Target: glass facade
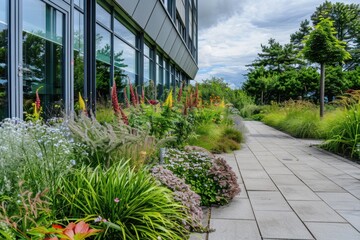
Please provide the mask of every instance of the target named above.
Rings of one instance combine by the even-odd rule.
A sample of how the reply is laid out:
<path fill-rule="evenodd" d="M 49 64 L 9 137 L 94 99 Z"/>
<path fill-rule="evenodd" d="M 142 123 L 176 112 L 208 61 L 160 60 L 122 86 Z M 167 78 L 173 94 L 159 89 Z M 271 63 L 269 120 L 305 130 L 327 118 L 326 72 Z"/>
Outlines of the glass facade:
<path fill-rule="evenodd" d="M 156 57 L 156 67 L 157 65 L 156 74 L 156 80 L 157 86 L 156 95 L 158 99 L 162 99 L 164 84 L 164 66 L 163 57 L 159 54 L 157 54 Z"/>
<path fill-rule="evenodd" d="M 74 34 L 73 38 L 74 40 L 74 53 L 73 51 L 74 57 L 73 61 L 74 67 L 74 97 L 75 109 L 79 108 L 77 105 L 79 98 L 79 92 L 84 97 L 84 15 L 80 7 L 79 8 L 75 7 L 74 12 Z"/>
<path fill-rule="evenodd" d="M 64 38 L 63 34 L 64 30 L 64 15 L 54 8 L 39 0 L 28 0 L 23 2 L 23 30 L 22 34 L 23 56 L 23 103 L 25 115 L 34 112 L 35 93 L 38 91 L 40 98 L 44 117 L 57 116 L 63 112 L 64 86 L 64 71 L 63 67 L 64 55 Z"/>
<path fill-rule="evenodd" d="M 8 72 L 7 68 L 8 64 L 7 65 L 8 51 L 8 16 L 7 12 L 8 8 L 7 0 L 0 0 L 0 119 L 4 118 L 8 116 L 8 76 L 7 72 Z"/>
<path fill-rule="evenodd" d="M 37 91 L 41 101 L 42 115 L 44 119 L 68 113 L 79 108 L 79 92 L 88 102 L 88 107 L 94 111 L 96 106 L 110 106 L 110 92 L 113 81 L 117 82 L 118 90 L 121 94 L 129 81 L 137 88 L 139 94 L 144 89 L 146 97 L 150 99 L 166 97 L 167 89 L 178 87 L 182 78 L 188 76 L 181 67 L 177 65 L 181 59 L 173 59 L 169 57 L 170 52 L 165 52 L 137 23 L 135 19 L 131 19 L 128 14 L 119 8 L 117 1 L 110 1 L 100 0 L 96 1 L 74 0 L 55 1 L 41 0 L 17 0 L 15 4 L 10 4 L 13 0 L 0 0 L 0 119 L 7 117 L 25 117 L 34 112 L 34 104 Z M 161 0 L 164 8 L 168 13 L 168 17 L 188 48 L 188 17 L 189 13 L 187 0 Z M 176 7 L 181 1 L 181 9 Z M 124 94 L 119 95 L 120 102 Z M 22 34 L 18 38 L 17 31 Z M 7 64 L 10 59 L 12 64 Z M 10 36 L 12 41 L 8 42 Z"/>

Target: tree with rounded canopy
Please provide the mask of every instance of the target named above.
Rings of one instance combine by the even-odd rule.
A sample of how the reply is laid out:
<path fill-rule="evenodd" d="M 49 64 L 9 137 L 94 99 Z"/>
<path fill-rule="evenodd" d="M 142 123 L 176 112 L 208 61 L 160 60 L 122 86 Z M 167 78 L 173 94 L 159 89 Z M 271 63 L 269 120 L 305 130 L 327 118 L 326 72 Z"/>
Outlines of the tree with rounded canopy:
<path fill-rule="evenodd" d="M 321 17 L 319 22 L 306 38 L 304 47 L 302 51 L 301 51 L 304 57 L 311 62 L 320 64 L 321 69 L 320 80 L 320 117 L 322 118 L 324 114 L 324 106 L 325 72 L 325 65 L 328 64 L 339 63 L 351 58 L 351 55 L 345 50 L 346 44 L 335 37 L 336 32 L 333 26 L 333 21 L 328 18 L 323 18 Z"/>

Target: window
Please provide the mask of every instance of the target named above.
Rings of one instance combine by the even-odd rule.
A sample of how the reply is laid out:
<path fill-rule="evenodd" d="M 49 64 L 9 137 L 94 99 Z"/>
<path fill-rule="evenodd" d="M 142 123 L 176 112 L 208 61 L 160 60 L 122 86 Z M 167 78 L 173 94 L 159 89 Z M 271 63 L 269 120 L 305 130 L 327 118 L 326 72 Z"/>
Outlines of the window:
<path fill-rule="evenodd" d="M 112 14 L 105 9 L 113 10 L 108 7 L 97 4 L 97 18 L 96 41 L 97 48 L 96 49 L 96 76 L 97 102 L 106 107 L 110 102 L 110 89 L 114 80 L 116 83 L 119 94 L 118 98 L 121 100 L 124 94 L 120 94 L 128 83 L 129 79 L 133 86 L 139 86 L 138 74 L 139 42 L 138 37 L 121 22 L 121 17 L 117 15 L 113 19 Z"/>
<path fill-rule="evenodd" d="M 110 29 L 111 29 L 111 14 L 100 5 L 98 3 L 96 6 L 96 15 L 97 21 L 101 23 L 104 26 Z"/>
<path fill-rule="evenodd" d="M 63 111 L 64 102 L 63 102 L 65 90 L 64 83 L 64 38 L 63 34 L 64 30 L 64 14 L 44 2 L 37 0 L 28 0 L 23 2 L 23 93 L 24 113 L 32 113 L 34 109 L 35 94 L 38 89 L 43 111 L 43 117 L 46 118 L 61 115 Z"/>
<path fill-rule="evenodd" d="M 126 27 L 117 19 L 114 19 L 114 32 L 117 36 L 125 41 L 134 47 L 136 47 L 136 35 L 133 33 Z"/>
<path fill-rule="evenodd" d="M 170 66 L 169 61 L 165 59 L 164 60 L 164 79 L 165 87 L 166 89 L 170 89 L 170 69 L 169 71 Z"/>
<path fill-rule="evenodd" d="M 83 96 L 84 80 L 84 14 L 79 11 L 75 9 L 74 12 L 74 37 L 73 35 L 74 41 L 74 61 L 73 59 L 74 65 L 74 103 L 77 103 L 79 99 L 79 94 L 80 92 Z"/>
<path fill-rule="evenodd" d="M 120 38 L 115 37 L 114 42 L 114 78 L 119 89 L 123 89 L 128 83 L 129 79 L 132 83 L 132 84 L 136 85 L 137 73 L 137 68 L 136 64 L 137 56 L 137 51 L 124 42 Z"/>
<path fill-rule="evenodd" d="M 74 0 L 74 4 L 81 9 L 84 9 L 84 0 Z"/>
<path fill-rule="evenodd" d="M 157 98 L 160 99 L 161 99 L 163 93 L 164 81 L 164 69 L 163 71 L 164 65 L 163 58 L 161 55 L 157 54 L 156 59 L 157 68 L 156 73 L 157 93 Z"/>
<path fill-rule="evenodd" d="M 0 119 L 8 117 L 8 74 L 7 63 L 8 35 L 8 16 L 7 12 L 8 12 L 7 0 L 0 0 Z"/>
<path fill-rule="evenodd" d="M 111 62 L 111 33 L 102 27 L 97 23 L 96 30 L 96 90 L 97 102 L 106 106 L 110 100 L 110 86 L 111 76 L 110 72 Z"/>
<path fill-rule="evenodd" d="M 154 70 L 155 65 L 154 64 L 155 59 L 154 58 L 154 51 L 151 47 L 146 44 L 144 44 L 144 76 L 143 83 L 141 87 L 143 87 L 145 91 L 145 96 L 149 99 L 155 99 L 155 90 L 156 92 L 155 85 L 155 81 Z"/>

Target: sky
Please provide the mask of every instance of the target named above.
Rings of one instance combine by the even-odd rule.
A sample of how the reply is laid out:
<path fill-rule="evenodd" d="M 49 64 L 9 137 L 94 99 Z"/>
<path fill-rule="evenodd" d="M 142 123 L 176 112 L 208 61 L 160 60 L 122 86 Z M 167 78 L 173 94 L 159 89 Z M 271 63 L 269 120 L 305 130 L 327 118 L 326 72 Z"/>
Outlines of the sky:
<path fill-rule="evenodd" d="M 199 50 L 199 70 L 195 79 L 197 82 L 214 77 L 221 77 L 233 88 L 239 88 L 246 79 L 245 75 L 247 69 L 246 65 L 250 64 L 257 58 L 257 53 L 261 52 L 261 44 L 266 44 L 271 37 L 282 44 L 289 43 L 291 34 L 299 30 L 300 22 L 303 20 L 308 19 L 318 6 L 324 2 L 320 0 L 198 0 L 199 17 L 198 22 L 199 34 L 198 38 Z M 339 0 L 331 2 L 358 3 L 358 0 Z"/>

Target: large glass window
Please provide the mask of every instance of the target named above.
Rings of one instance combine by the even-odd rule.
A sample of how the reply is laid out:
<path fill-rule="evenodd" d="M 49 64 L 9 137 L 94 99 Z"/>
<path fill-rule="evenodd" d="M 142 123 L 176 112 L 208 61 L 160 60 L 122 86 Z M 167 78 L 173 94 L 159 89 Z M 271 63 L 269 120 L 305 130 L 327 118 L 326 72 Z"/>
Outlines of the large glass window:
<path fill-rule="evenodd" d="M 136 74 L 136 57 L 137 53 L 136 50 L 131 47 L 125 43 L 120 39 L 116 37 L 115 36 L 114 43 L 114 78 L 116 82 L 119 89 L 123 89 L 128 82 L 128 78 L 134 84 L 135 84 Z"/>
<path fill-rule="evenodd" d="M 7 0 L 0 0 L 0 119 L 8 117 L 8 81 L 7 59 L 8 31 L 8 13 L 7 15 L 8 9 Z"/>
<path fill-rule="evenodd" d="M 149 85 L 150 81 L 154 81 L 154 53 L 153 49 L 146 44 L 144 44 L 144 80 L 143 84 L 146 88 Z"/>
<path fill-rule="evenodd" d="M 34 112 L 35 93 L 38 90 L 41 101 L 41 105 L 43 110 L 43 117 L 47 118 L 60 115 L 63 111 L 64 87 L 64 45 L 63 43 L 64 39 L 63 35 L 64 29 L 64 14 L 47 4 L 39 0 L 28 0 L 23 2 L 23 94 L 24 108 L 25 114 Z"/>
<path fill-rule="evenodd" d="M 146 44 L 144 44 L 144 73 L 143 86 L 141 86 L 145 88 L 145 94 L 148 99 L 154 99 L 155 97 L 155 90 L 154 71 L 154 51 L 151 47 Z"/>
<path fill-rule="evenodd" d="M 165 87 L 166 89 L 170 89 L 170 65 L 168 61 L 169 60 L 164 59 L 164 77 Z"/>
<path fill-rule="evenodd" d="M 157 98 L 160 99 L 161 99 L 163 92 L 164 81 L 163 74 L 164 74 L 163 67 L 163 59 L 161 55 L 157 54 L 156 60 L 157 68 L 156 74 L 157 92 Z"/>
<path fill-rule="evenodd" d="M 97 97 L 97 101 L 101 104 L 107 105 L 110 99 L 110 85 L 111 77 L 110 73 L 111 59 L 111 33 L 99 25 L 97 25 L 96 30 L 96 83 Z"/>
<path fill-rule="evenodd" d="M 83 13 L 77 10 L 74 10 L 74 102 L 76 103 L 78 102 L 79 94 L 80 92 L 83 96 L 84 78 L 84 17 Z"/>

